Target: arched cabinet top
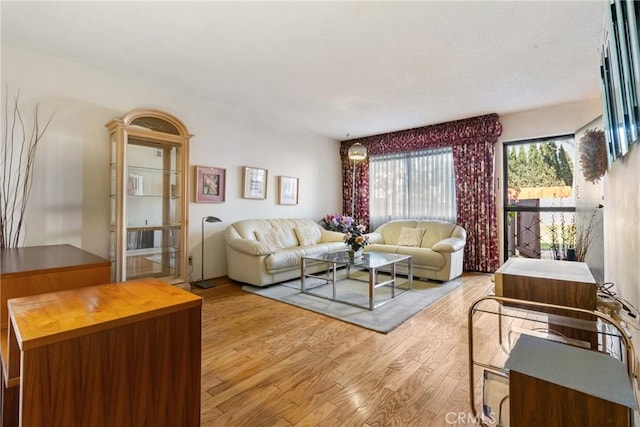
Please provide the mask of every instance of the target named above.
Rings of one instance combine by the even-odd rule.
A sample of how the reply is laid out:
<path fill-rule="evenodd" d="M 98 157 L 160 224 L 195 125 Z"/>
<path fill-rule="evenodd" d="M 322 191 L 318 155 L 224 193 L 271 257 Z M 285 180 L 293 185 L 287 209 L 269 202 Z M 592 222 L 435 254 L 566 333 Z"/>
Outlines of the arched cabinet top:
<path fill-rule="evenodd" d="M 184 137 L 188 139 L 192 136 L 188 131 L 183 122 L 176 117 L 168 113 L 154 109 L 136 109 L 125 114 L 122 118 L 113 120 L 106 125 L 111 131 L 116 128 L 121 126 L 128 127 L 136 127 L 156 132 Z"/>

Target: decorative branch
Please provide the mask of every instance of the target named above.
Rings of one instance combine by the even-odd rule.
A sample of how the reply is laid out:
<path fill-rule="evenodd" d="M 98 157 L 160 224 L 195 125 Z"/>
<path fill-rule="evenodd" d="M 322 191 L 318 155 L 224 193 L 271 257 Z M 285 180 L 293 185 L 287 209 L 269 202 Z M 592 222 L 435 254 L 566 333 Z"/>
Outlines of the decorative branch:
<path fill-rule="evenodd" d="M 20 94 L 19 90 L 10 104 L 7 88 L 4 103 L 4 130 L 0 156 L 2 171 L 0 178 L 0 248 L 14 248 L 19 246 L 21 232 L 25 226 L 24 218 L 31 189 L 37 148 L 53 118 L 53 112 L 42 128 L 40 127 L 38 103 L 34 108 L 33 117 L 33 126 L 28 139 L 24 120 L 20 111 L 19 98 Z"/>
<path fill-rule="evenodd" d="M 595 237 L 595 228 L 598 224 L 597 217 L 599 207 L 595 207 L 591 213 L 588 222 L 576 229 L 576 240 L 575 244 L 576 254 L 576 261 L 584 262 L 589 252 L 590 247 Z"/>

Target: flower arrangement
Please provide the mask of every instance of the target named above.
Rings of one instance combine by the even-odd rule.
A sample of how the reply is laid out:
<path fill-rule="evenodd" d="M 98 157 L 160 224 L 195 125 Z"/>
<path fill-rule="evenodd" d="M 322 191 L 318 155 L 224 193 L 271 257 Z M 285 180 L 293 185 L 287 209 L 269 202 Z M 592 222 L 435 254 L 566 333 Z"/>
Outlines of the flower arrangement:
<path fill-rule="evenodd" d="M 328 230 L 346 233 L 353 227 L 354 223 L 353 217 L 340 214 L 336 213 L 337 214 L 328 214 L 320 220 L 321 225 Z"/>
<path fill-rule="evenodd" d="M 363 248 L 365 246 L 369 244 L 368 236 L 365 235 L 365 226 L 358 224 L 353 224 L 351 228 L 346 231 L 344 240 L 348 247 L 352 250 L 356 252 Z"/>

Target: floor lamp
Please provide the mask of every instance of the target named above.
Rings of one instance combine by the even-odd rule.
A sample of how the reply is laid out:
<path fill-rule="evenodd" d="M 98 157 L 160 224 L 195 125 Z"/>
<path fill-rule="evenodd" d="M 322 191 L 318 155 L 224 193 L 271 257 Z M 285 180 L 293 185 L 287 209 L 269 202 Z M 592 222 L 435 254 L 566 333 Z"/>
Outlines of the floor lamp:
<path fill-rule="evenodd" d="M 361 162 L 365 160 L 367 156 L 367 150 L 361 143 L 355 143 L 349 147 L 348 152 L 348 156 L 349 160 L 353 162 L 352 181 L 352 200 L 351 213 L 354 219 L 356 218 L 355 210 L 356 188 L 356 163 Z"/>
<path fill-rule="evenodd" d="M 214 285 L 210 280 L 204 280 L 204 227 L 205 223 L 212 223 L 221 222 L 221 219 L 213 216 L 207 216 L 202 218 L 201 244 L 201 276 L 199 281 L 192 283 L 196 286 L 200 288 L 205 289 L 213 287 Z"/>

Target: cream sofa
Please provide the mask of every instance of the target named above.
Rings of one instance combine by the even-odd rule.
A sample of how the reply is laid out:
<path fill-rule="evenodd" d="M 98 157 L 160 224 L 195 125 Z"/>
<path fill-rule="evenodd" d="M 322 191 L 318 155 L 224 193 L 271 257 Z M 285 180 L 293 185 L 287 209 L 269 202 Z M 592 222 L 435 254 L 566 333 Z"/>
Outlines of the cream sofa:
<path fill-rule="evenodd" d="M 323 229 L 318 223 L 308 219 L 250 219 L 236 222 L 230 225 L 225 231 L 227 262 L 227 275 L 231 279 L 257 286 L 263 286 L 301 277 L 301 258 L 306 255 L 334 252 L 347 249 L 344 239 L 344 234 Z M 308 272 L 317 272 L 326 268 L 326 263 L 308 263 Z"/>
<path fill-rule="evenodd" d="M 413 276 L 441 281 L 448 281 L 461 275 L 463 270 L 463 261 L 464 247 L 466 243 L 466 232 L 462 227 L 448 222 L 433 220 L 393 220 L 382 225 L 369 235 L 370 244 L 365 247 L 365 252 L 369 251 L 394 253 L 412 256 L 413 266 Z M 397 272 L 406 273 L 406 267 L 402 271 L 403 265 L 399 263 Z"/>

